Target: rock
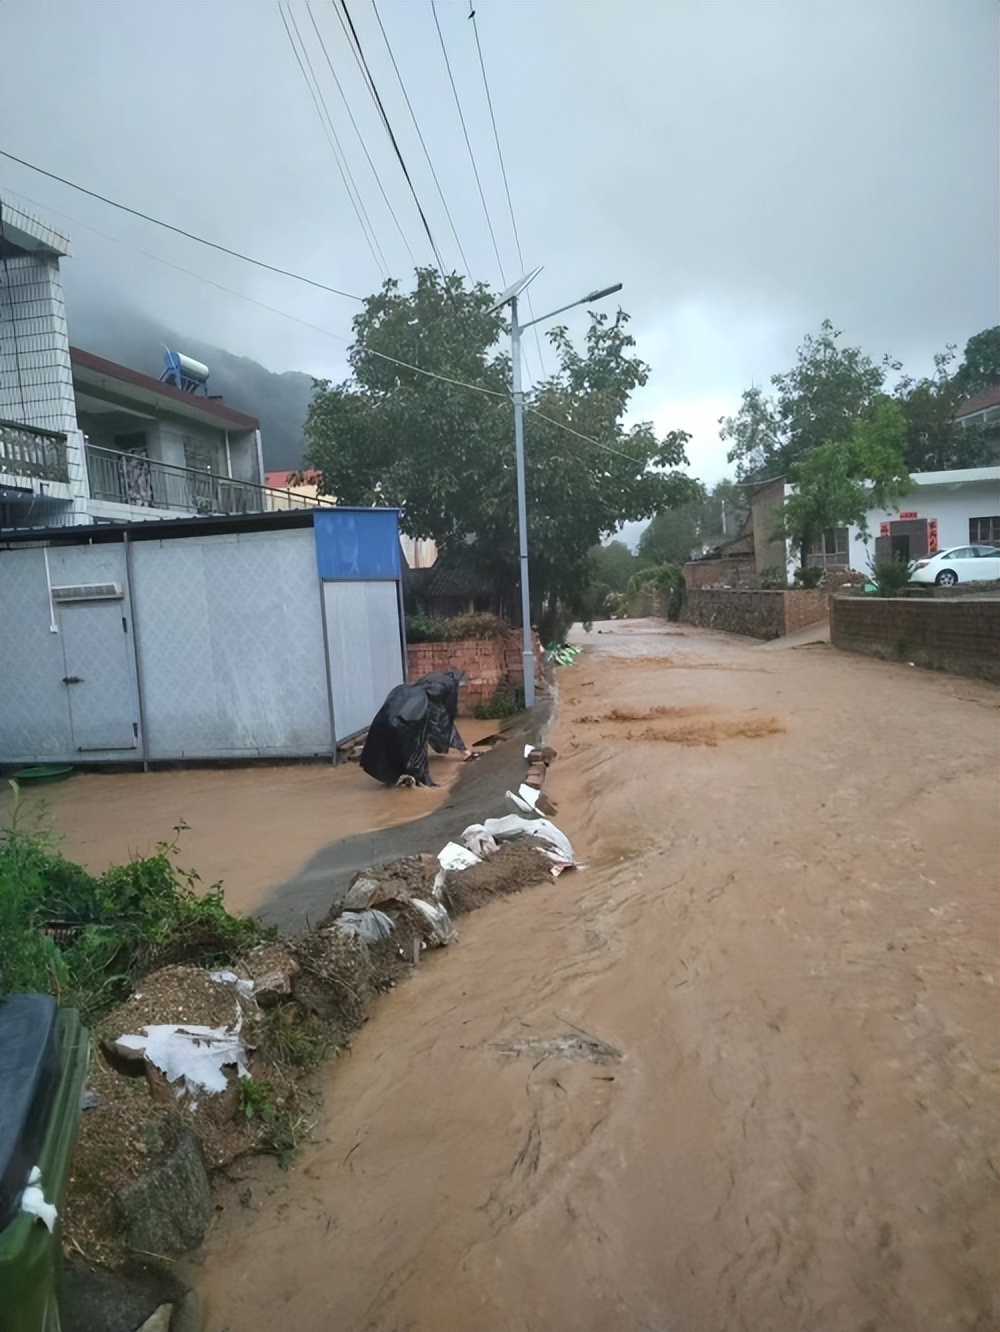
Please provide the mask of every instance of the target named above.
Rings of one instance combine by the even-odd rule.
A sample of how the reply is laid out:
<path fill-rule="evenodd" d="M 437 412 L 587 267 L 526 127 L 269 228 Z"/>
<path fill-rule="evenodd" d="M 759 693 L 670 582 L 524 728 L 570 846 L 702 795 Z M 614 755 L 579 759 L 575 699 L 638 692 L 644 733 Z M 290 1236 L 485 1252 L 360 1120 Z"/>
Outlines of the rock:
<path fill-rule="evenodd" d="M 135 1251 L 160 1256 L 173 1256 L 188 1252 L 202 1244 L 213 1214 L 213 1205 L 208 1177 L 198 1139 L 188 1127 L 178 1129 L 167 1154 L 145 1174 L 125 1185 L 115 1197 L 128 1245 Z M 150 1145 L 154 1154 L 165 1145 L 161 1137 Z"/>
<path fill-rule="evenodd" d="M 299 969 L 299 964 L 292 954 L 281 943 L 273 942 L 254 949 L 245 959 L 245 968 L 254 984 L 254 997 L 260 1006 L 269 1007 L 290 998 L 293 992 L 293 980 Z"/>
<path fill-rule="evenodd" d="M 172 1332 L 200 1332 L 201 1321 L 191 1321 L 198 1316 L 199 1305 L 195 1293 L 172 1272 L 163 1267 L 144 1264 L 127 1264 L 123 1272 L 68 1264 L 64 1275 L 61 1326 L 64 1332 L 134 1332 L 138 1329 L 157 1326 L 155 1318 L 161 1309 L 172 1310 L 172 1320 L 167 1324 Z"/>
<path fill-rule="evenodd" d="M 174 1308 L 173 1304 L 165 1303 L 158 1307 L 150 1317 L 138 1328 L 136 1332 L 170 1332 L 171 1324 Z"/>

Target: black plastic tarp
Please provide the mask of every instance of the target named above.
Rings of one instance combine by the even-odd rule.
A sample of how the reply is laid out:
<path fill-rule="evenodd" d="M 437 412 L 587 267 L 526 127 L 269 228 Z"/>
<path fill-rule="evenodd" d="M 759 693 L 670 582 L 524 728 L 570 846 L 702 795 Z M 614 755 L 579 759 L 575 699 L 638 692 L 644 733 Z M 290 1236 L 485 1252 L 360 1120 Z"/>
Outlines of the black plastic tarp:
<path fill-rule="evenodd" d="M 394 687 L 370 725 L 360 759 L 361 768 L 373 778 L 388 785 L 395 785 L 402 776 L 412 777 L 418 785 L 434 786 L 428 767 L 428 735 L 430 716 L 430 704 L 427 693 L 421 685 L 403 685 Z"/>
<path fill-rule="evenodd" d="M 415 683 L 425 691 L 430 705 L 428 732 L 428 742 L 435 753 L 444 754 L 451 748 L 464 750 L 466 746 L 455 725 L 458 708 L 459 687 L 465 676 L 461 671 L 450 669 L 446 671 L 429 673 L 419 678 Z"/>

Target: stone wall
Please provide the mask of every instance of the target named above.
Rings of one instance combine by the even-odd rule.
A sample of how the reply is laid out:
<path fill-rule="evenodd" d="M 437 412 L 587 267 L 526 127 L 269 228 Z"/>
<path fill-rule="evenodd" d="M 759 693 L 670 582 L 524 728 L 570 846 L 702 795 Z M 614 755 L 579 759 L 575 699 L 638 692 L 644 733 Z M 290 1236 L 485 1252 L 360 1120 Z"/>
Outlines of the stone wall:
<path fill-rule="evenodd" d="M 681 617 L 685 622 L 700 626 L 767 640 L 782 637 L 826 618 L 828 611 L 827 593 L 817 589 L 773 590 L 735 588 L 689 588 Z"/>
<path fill-rule="evenodd" d="M 411 682 L 424 674 L 455 668 L 465 671 L 468 678 L 460 690 L 460 715 L 471 715 L 476 704 L 491 700 L 500 682 L 506 681 L 519 689 L 523 687 L 522 644 L 520 630 L 514 630 L 505 639 L 472 639 L 408 645 L 408 678 Z M 543 652 L 536 633 L 534 640 L 536 689 L 544 684 L 542 665 Z"/>
<path fill-rule="evenodd" d="M 832 599 L 831 642 L 840 649 L 993 681 L 1000 681 L 1000 598 L 959 600 L 836 597 Z"/>

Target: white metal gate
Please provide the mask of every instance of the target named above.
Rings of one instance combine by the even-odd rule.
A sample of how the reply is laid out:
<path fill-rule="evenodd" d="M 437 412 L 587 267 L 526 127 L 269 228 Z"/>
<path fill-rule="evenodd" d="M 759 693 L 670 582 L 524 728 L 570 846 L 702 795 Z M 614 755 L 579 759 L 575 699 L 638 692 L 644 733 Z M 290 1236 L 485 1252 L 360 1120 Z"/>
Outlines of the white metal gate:
<path fill-rule="evenodd" d="M 116 600 L 67 602 L 59 606 L 59 624 L 65 672 L 62 683 L 66 686 L 73 747 L 79 752 L 105 750 L 132 750 L 138 745 L 138 722 L 132 682 L 128 625 L 121 602 Z"/>
<path fill-rule="evenodd" d="M 368 726 L 390 690 L 404 680 L 397 585 L 395 581 L 360 580 L 323 583 L 323 590 L 336 743 Z"/>

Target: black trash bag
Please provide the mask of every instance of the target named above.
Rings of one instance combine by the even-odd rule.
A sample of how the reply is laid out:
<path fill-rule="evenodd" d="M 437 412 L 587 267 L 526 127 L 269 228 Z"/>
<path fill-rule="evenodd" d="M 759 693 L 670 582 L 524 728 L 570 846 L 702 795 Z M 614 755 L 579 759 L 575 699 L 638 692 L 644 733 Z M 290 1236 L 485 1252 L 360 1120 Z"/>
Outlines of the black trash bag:
<path fill-rule="evenodd" d="M 430 706 L 428 733 L 428 742 L 436 753 L 443 754 L 452 748 L 465 752 L 467 747 L 454 723 L 458 709 L 459 686 L 467 677 L 462 670 L 450 669 L 446 671 L 428 673 L 417 680 L 415 684 L 425 690 Z"/>
<path fill-rule="evenodd" d="M 417 785 L 436 786 L 429 773 L 427 748 L 430 705 L 426 691 L 421 686 L 404 684 L 396 687 L 391 691 L 370 725 L 360 759 L 360 765 L 367 774 L 388 785 L 394 785 L 403 777 L 412 778 Z"/>

